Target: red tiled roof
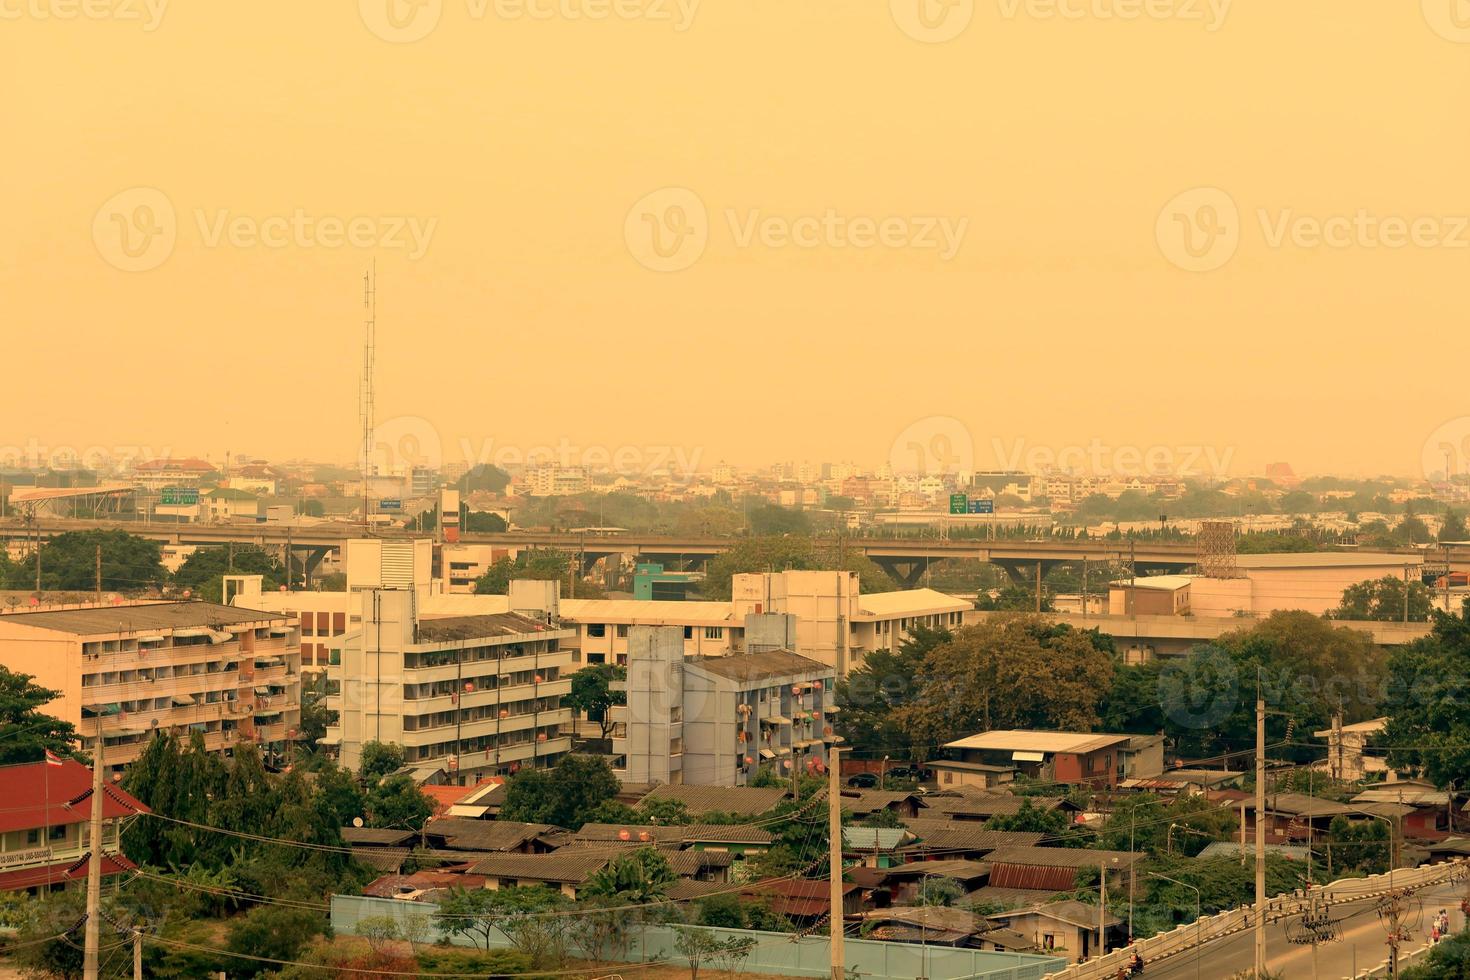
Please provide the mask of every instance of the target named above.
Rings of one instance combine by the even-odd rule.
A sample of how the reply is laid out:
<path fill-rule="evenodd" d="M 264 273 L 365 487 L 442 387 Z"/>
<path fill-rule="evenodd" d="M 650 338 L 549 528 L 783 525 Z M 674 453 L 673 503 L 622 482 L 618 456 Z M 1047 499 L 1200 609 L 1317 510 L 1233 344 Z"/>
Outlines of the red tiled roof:
<path fill-rule="evenodd" d="M 85 822 L 90 819 L 92 774 L 90 769 L 71 759 L 65 759 L 59 767 L 41 762 L 0 767 L 0 798 L 6 805 L 0 809 L 0 833 L 52 826 L 65 826 Z M 104 819 L 116 819 L 148 811 L 147 807 L 117 786 L 105 785 Z"/>
<path fill-rule="evenodd" d="M 14 891 L 55 882 L 82 880 L 86 878 L 89 871 L 90 855 L 85 855 L 73 862 L 0 872 L 0 891 Z M 136 865 L 121 854 L 103 856 L 102 873 L 104 877 L 120 874 L 136 869 Z"/>
<path fill-rule="evenodd" d="M 487 785 L 497 784 L 499 780 L 485 779 L 473 786 L 425 785 L 419 787 L 422 792 L 436 802 L 436 815 L 444 813 L 451 806 Z"/>

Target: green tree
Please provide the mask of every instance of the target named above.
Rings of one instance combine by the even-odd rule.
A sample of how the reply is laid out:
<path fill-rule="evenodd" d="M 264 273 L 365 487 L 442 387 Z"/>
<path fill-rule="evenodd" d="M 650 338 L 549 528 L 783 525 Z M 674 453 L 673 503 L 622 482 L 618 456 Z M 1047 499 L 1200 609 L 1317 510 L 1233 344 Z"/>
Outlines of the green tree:
<path fill-rule="evenodd" d="M 724 893 L 710 896 L 696 903 L 698 924 L 710 927 L 740 929 L 747 928 L 747 921 L 741 897 L 733 893 Z"/>
<path fill-rule="evenodd" d="M 273 968 L 259 959 L 296 960 L 312 939 L 323 932 L 327 924 L 325 918 L 315 911 L 277 905 L 262 905 L 254 908 L 243 917 L 233 920 L 227 931 L 227 949 L 243 956 L 231 958 L 230 974 L 245 977 L 255 977 Z"/>
<path fill-rule="evenodd" d="M 1372 621 L 1401 621 L 1405 619 L 1405 595 L 1407 587 L 1407 621 L 1424 622 L 1428 620 L 1432 602 L 1429 588 L 1417 580 L 1406 582 L 1392 576 L 1386 576 L 1381 579 L 1357 583 L 1344 590 L 1340 605 L 1328 614 L 1332 619 Z"/>
<path fill-rule="evenodd" d="M 804 512 L 783 507 L 778 505 L 763 503 L 750 509 L 748 519 L 751 532 L 755 535 L 806 535 L 811 533 L 811 521 Z"/>
<path fill-rule="evenodd" d="M 41 548 L 42 590 L 91 591 L 97 584 L 97 548 L 101 548 L 102 588 L 110 591 L 133 592 L 159 587 L 169 577 L 161 562 L 161 547 L 160 543 L 118 531 L 81 531 L 62 534 L 45 543 Z M 10 583 L 12 587 L 25 588 L 34 587 L 34 570 L 31 566 L 16 570 L 22 581 Z"/>
<path fill-rule="evenodd" d="M 545 823 L 576 830 L 587 821 L 587 816 L 602 803 L 615 797 L 621 785 L 607 761 L 601 757 L 569 754 L 562 757 L 553 769 L 525 769 L 510 779 L 501 813 L 501 819 L 537 823 Z"/>
<path fill-rule="evenodd" d="M 1391 748 L 1388 760 L 1393 767 L 1419 772 L 1440 787 L 1463 781 L 1470 764 L 1470 700 L 1466 696 L 1467 679 L 1470 675 L 1470 625 L 1464 615 L 1452 615 L 1436 612 L 1430 636 L 1393 649 L 1388 661 L 1387 697 L 1384 710 L 1390 718 L 1381 741 Z"/>
<path fill-rule="evenodd" d="M 714 934 L 698 928 L 675 927 L 675 947 L 680 956 L 685 959 L 689 967 L 691 980 L 697 980 L 704 963 L 712 959 L 717 954 L 721 942 Z"/>
<path fill-rule="evenodd" d="M 454 485 L 464 495 L 477 492 L 501 493 L 510 482 L 510 475 L 498 467 L 490 464 L 479 464 L 470 468 Z"/>
<path fill-rule="evenodd" d="M 651 847 L 640 847 L 627 854 L 620 855 L 588 879 L 583 890 L 589 897 L 611 899 L 631 905 L 648 905 L 664 900 L 670 887 L 677 879 L 667 859 L 657 850 Z"/>
<path fill-rule="evenodd" d="M 1340 877 L 1350 872 L 1356 872 L 1368 875 L 1385 873 L 1390 867 L 1392 842 L 1390 829 L 1383 820 L 1350 821 L 1340 816 L 1333 819 L 1325 839 L 1319 839 L 1318 846 L 1328 854 L 1333 874 Z"/>
<path fill-rule="evenodd" d="M 328 684 L 325 671 L 304 675 L 301 697 L 300 719 L 297 746 L 307 752 L 315 752 L 321 739 L 325 737 L 327 727 L 331 721 L 333 713 L 326 706 Z"/>
<path fill-rule="evenodd" d="M 837 730 L 854 752 L 875 756 L 886 754 L 906 739 L 894 713 L 917 696 L 916 683 L 928 657 L 937 649 L 954 638 L 948 630 L 917 626 L 901 638 L 896 652 L 883 648 L 867 655 L 860 665 L 837 683 L 836 698 L 840 709 L 836 721 Z"/>
<path fill-rule="evenodd" d="M 475 594 L 508 594 L 510 581 L 517 579 L 570 582 L 576 578 L 577 557 L 561 550 L 532 548 L 522 550 L 513 558 L 500 558 L 476 581 Z M 576 586 L 578 598 L 599 598 L 602 591 L 585 582 L 577 582 Z"/>
<path fill-rule="evenodd" d="M 912 744 L 928 758 L 937 747 L 961 735 L 995 728 L 1089 730 L 1098 722 L 1098 706 L 1112 678 L 1112 655 L 1095 645 L 1096 633 L 1078 631 L 1031 615 L 996 616 L 956 631 L 952 639 L 930 652 L 918 677 L 922 695 L 896 712 L 897 722 Z"/>
<path fill-rule="evenodd" d="M 0 766 L 41 761 L 47 749 L 60 756 L 80 755 L 75 751 L 80 738 L 73 724 L 42 712 L 41 708 L 60 698 L 60 693 L 35 684 L 33 675 L 14 672 L 0 665 Z"/>
<path fill-rule="evenodd" d="M 420 790 L 408 774 L 385 776 L 369 789 L 366 801 L 369 827 L 417 830 L 422 828 L 434 811 L 434 802 Z"/>
<path fill-rule="evenodd" d="M 1462 514 L 1453 508 L 1447 508 L 1444 515 L 1440 531 L 1437 537 L 1440 542 L 1449 542 L 1464 541 L 1470 538 L 1470 532 L 1467 528 L 1465 520 Z"/>
<path fill-rule="evenodd" d="M 590 720 L 599 722 L 603 739 L 608 738 L 614 724 L 609 709 L 612 705 L 626 705 L 626 693 L 621 691 L 612 691 L 609 686 L 610 682 L 623 680 L 627 677 L 625 668 L 609 664 L 588 665 L 572 674 L 571 691 L 569 695 L 563 698 L 563 706 L 571 708 Z"/>
<path fill-rule="evenodd" d="M 403 768 L 405 761 L 405 755 L 403 747 L 395 743 L 385 743 L 373 740 L 363 744 L 360 755 L 359 774 L 366 783 L 371 784 Z"/>
<path fill-rule="evenodd" d="M 1015 832 L 1040 833 L 1062 846 L 1083 847 L 1086 841 L 1076 834 L 1067 811 L 1060 809 L 1047 809 L 1034 803 L 1027 797 L 1012 814 L 993 814 L 985 823 L 986 829 Z"/>
<path fill-rule="evenodd" d="M 174 575 L 175 586 L 191 589 L 195 597 L 214 602 L 221 602 L 223 576 L 232 574 L 247 575 L 258 574 L 263 576 L 263 588 L 273 590 L 286 583 L 285 571 L 277 560 L 260 547 L 238 546 L 201 547 L 189 556 Z"/>

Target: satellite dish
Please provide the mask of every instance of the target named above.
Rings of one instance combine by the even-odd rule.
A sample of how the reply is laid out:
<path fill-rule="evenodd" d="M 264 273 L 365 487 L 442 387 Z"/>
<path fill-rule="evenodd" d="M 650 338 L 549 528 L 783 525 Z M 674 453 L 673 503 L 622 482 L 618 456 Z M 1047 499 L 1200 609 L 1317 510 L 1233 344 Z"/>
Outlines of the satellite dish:
<path fill-rule="evenodd" d="M 364 824 L 364 820 L 360 817 L 354 817 L 352 821 L 352 825 L 356 828 L 362 828 Z"/>

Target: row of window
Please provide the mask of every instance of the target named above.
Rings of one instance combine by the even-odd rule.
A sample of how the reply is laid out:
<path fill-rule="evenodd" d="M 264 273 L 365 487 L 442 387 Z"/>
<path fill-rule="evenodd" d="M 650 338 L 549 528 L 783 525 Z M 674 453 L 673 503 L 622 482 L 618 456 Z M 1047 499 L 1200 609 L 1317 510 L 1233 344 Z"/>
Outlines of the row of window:
<path fill-rule="evenodd" d="M 506 714 L 506 720 L 560 709 L 560 697 L 553 697 L 512 702 L 498 706 L 494 704 L 467 708 L 456 711 L 443 711 L 421 716 L 404 716 L 404 732 L 452 726 L 456 724 L 456 715 L 460 724 L 469 724 L 485 720 L 498 719 L 501 712 Z"/>
<path fill-rule="evenodd" d="M 585 635 L 590 638 L 606 638 L 609 624 L 593 623 L 585 626 Z M 725 627 L 707 626 L 703 628 L 703 638 L 707 640 L 724 640 Z M 617 638 L 627 638 L 629 634 L 629 624 L 615 624 L 615 634 Z M 685 640 L 693 639 L 695 627 L 685 625 L 683 630 Z"/>
<path fill-rule="evenodd" d="M 539 671 L 532 669 L 522 670 L 502 675 L 491 674 L 487 675 L 473 674 L 459 679 L 420 684 L 408 684 L 404 686 L 404 700 L 416 700 L 447 696 L 459 693 L 472 693 L 476 691 L 495 690 L 500 687 L 514 687 L 553 682 L 561 678 L 560 667 L 550 666 Z"/>
<path fill-rule="evenodd" d="M 234 673 L 238 662 L 231 660 L 203 662 L 119 671 L 107 671 L 99 673 L 83 674 L 82 687 L 89 687 L 142 682 L 151 683 L 156 681 L 223 673 Z"/>
<path fill-rule="evenodd" d="M 547 742 L 560 737 L 559 725 L 549 725 L 536 730 L 526 730 L 480 736 L 457 741 L 447 741 L 423 747 L 406 747 L 405 752 L 406 762 L 416 762 L 456 755 L 466 755 L 481 752 L 494 752 L 497 748 L 503 750 L 543 741 Z"/>

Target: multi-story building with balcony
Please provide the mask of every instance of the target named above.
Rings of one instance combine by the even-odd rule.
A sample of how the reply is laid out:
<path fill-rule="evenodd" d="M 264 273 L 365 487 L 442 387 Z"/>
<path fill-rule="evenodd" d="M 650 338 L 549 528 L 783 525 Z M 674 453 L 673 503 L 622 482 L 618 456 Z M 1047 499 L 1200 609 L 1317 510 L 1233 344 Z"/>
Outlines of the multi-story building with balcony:
<path fill-rule="evenodd" d="M 571 711 L 561 703 L 570 692 L 571 653 L 560 646 L 576 632 L 556 624 L 555 583 L 514 583 L 531 594 L 523 608 L 515 588 L 509 602 L 532 615 L 510 612 L 429 618 L 419 615 L 417 593 L 411 588 L 374 588 L 361 592 L 361 627 L 341 638 L 341 651 L 326 668 L 330 691 L 326 705 L 338 718 L 327 730 L 325 743 L 338 745 L 342 764 L 357 769 L 365 743 L 376 741 L 401 745 L 418 781 L 470 785 L 483 776 L 512 774 L 524 767 L 549 767 L 571 749 Z"/>
<path fill-rule="evenodd" d="M 265 755 L 284 754 L 300 723 L 300 640 L 296 625 L 284 615 L 205 602 L 163 602 L 18 613 L 0 616 L 0 665 L 34 676 L 37 684 L 60 693 L 44 710 L 77 726 L 86 752 L 96 754 L 98 728 L 104 741 L 104 764 L 117 769 L 138 759 L 154 731 L 200 732 L 208 749 L 223 751 L 244 740 L 259 743 Z"/>
<path fill-rule="evenodd" d="M 795 617 L 769 614 L 750 616 L 745 627 L 753 651 L 712 658 L 685 658 L 682 633 L 675 627 L 634 626 L 629 639 L 632 647 L 626 680 L 613 685 L 626 693 L 627 704 L 613 708 L 613 753 L 624 757 L 624 782 L 745 787 L 762 765 L 775 766 L 781 775 L 824 769 L 829 747 L 835 740 L 831 718 L 835 710 L 835 671 L 829 666 L 779 647 L 795 635 Z"/>
<path fill-rule="evenodd" d="M 72 888 L 85 888 L 91 853 L 90 822 L 92 791 L 92 771 L 69 758 L 56 763 L 40 762 L 0 767 L 0 797 L 6 804 L 0 811 L 0 892 L 25 892 L 33 896 Z M 120 853 L 119 842 L 122 821 L 149 809 L 113 784 L 104 789 L 102 835 L 104 883 L 133 870 L 136 866 Z"/>

